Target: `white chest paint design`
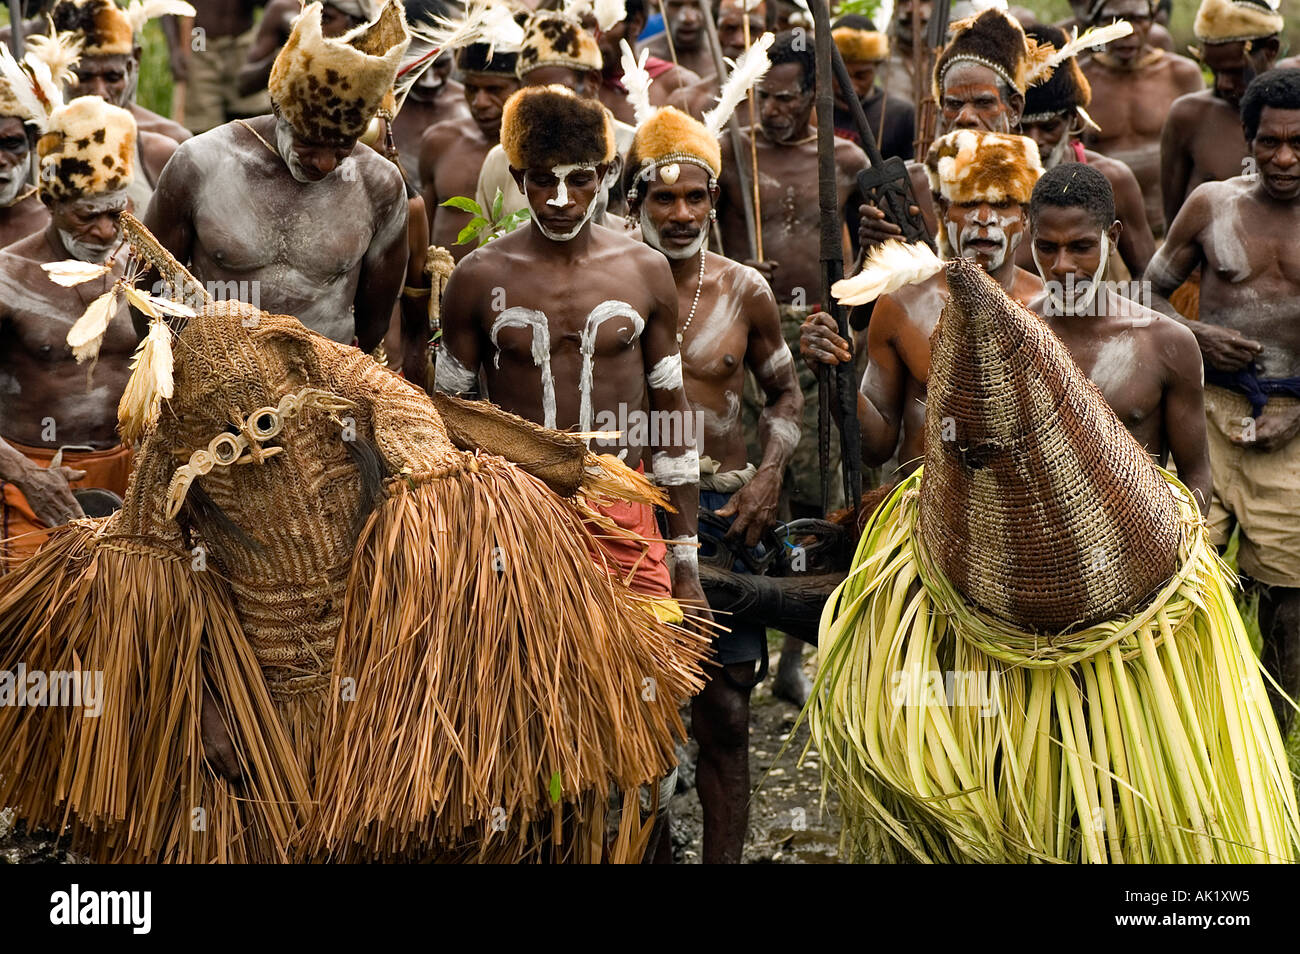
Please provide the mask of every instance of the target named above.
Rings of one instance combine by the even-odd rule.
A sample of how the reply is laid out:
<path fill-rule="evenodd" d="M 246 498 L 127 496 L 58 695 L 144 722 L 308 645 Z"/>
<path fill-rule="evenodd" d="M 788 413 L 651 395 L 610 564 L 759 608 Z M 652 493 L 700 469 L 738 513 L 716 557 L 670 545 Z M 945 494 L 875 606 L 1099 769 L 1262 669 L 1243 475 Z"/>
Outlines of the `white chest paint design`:
<path fill-rule="evenodd" d="M 611 318 L 622 317 L 629 319 L 633 326 L 632 340 L 637 340 L 644 328 L 644 320 L 635 308 L 625 302 L 614 300 L 597 305 L 587 316 L 581 340 L 582 369 L 580 383 L 580 405 L 579 430 L 586 432 L 591 431 L 595 341 L 600 325 Z"/>
<path fill-rule="evenodd" d="M 504 310 L 491 325 L 490 338 L 495 350 L 494 366 L 499 368 L 501 348 L 498 339 L 500 331 L 505 328 L 521 328 L 529 330 L 532 336 L 531 353 L 534 364 L 541 372 L 543 415 L 544 427 L 556 428 L 555 386 L 551 366 L 551 346 L 549 322 L 543 311 L 516 306 Z M 580 345 L 582 368 L 579 386 L 580 397 L 579 430 L 586 432 L 592 429 L 592 394 L 594 378 L 595 339 L 601 323 L 612 318 L 626 317 L 633 325 L 632 341 L 637 339 L 644 329 L 644 319 L 630 304 L 620 301 L 608 301 L 594 307 L 585 320 Z"/>
<path fill-rule="evenodd" d="M 552 374 L 550 353 L 551 349 L 549 325 L 546 315 L 542 311 L 515 306 L 504 310 L 493 323 L 490 333 L 491 340 L 495 349 L 494 366 L 499 369 L 501 348 L 498 342 L 499 333 L 504 328 L 516 327 L 529 330 L 532 336 L 531 353 L 534 364 L 541 370 L 542 403 L 544 427 L 556 428 L 556 410 L 554 380 Z"/>

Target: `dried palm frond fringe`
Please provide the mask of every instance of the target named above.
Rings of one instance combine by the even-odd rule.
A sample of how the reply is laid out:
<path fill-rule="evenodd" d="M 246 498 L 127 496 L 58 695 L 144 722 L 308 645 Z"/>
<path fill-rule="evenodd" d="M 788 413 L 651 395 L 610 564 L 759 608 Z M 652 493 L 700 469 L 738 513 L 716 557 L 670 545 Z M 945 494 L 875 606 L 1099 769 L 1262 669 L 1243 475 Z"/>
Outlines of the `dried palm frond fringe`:
<path fill-rule="evenodd" d="M 120 522 L 117 515 L 99 520 L 81 520 L 55 531 L 44 549 L 4 578 L 0 593 L 0 670 L 104 674 L 98 716 L 88 716 L 84 707 L 0 706 L 0 804 L 13 805 L 28 824 L 71 835 L 74 846 L 100 861 L 127 862 L 286 861 L 310 791 L 281 726 L 227 594 L 214 574 L 191 570 L 189 554 L 142 536 L 113 535 Z M 243 776 L 237 795 L 206 766 L 199 727 L 204 673 L 215 697 L 222 700 Z"/>
<path fill-rule="evenodd" d="M 606 802 L 611 785 L 627 794 L 669 772 L 675 764 L 674 739 L 684 736 L 676 705 L 703 687 L 698 663 L 708 651 L 707 634 L 661 622 L 590 557 L 590 537 L 574 505 L 546 492 L 539 481 L 496 457 L 464 457 L 445 468 L 396 480 L 393 495 L 370 519 L 353 561 L 334 669 L 334 684 L 315 781 L 319 810 L 313 826 L 312 849 L 333 857 L 406 855 L 429 846 L 499 860 L 600 860 Z M 354 700 L 348 702 L 340 681 L 355 678 Z"/>
<path fill-rule="evenodd" d="M 938 570 L 917 531 L 919 470 L 898 488 L 865 529 L 849 576 L 828 602 L 821 621 L 820 672 L 805 714 L 823 765 L 823 783 L 839 792 L 849 856 L 930 862 L 1294 862 L 1300 823 L 1287 760 L 1252 648 L 1232 598 L 1234 582 L 1210 545 L 1189 494 L 1171 475 L 1163 474 L 1179 499 L 1184 534 L 1178 572 L 1140 612 L 1056 637 L 1021 632 L 967 604 Z M 987 673 L 998 705 L 975 705 L 926 690 L 928 680 L 944 673 Z"/>

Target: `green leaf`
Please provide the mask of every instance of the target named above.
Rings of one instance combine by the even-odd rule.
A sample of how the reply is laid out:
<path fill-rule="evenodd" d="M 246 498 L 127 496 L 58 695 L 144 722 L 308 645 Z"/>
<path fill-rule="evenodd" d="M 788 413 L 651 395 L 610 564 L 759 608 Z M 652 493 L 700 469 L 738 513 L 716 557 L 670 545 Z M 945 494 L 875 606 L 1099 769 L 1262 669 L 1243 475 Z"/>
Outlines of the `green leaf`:
<path fill-rule="evenodd" d="M 491 220 L 496 221 L 500 218 L 504 200 L 504 195 L 501 189 L 498 188 L 492 205 Z"/>
<path fill-rule="evenodd" d="M 461 210 L 472 215 L 483 216 L 483 211 L 479 205 L 474 199 L 464 196 L 454 196 L 440 204 L 443 207 L 449 207 Z"/>
<path fill-rule="evenodd" d="M 459 233 L 457 239 L 456 244 L 464 244 L 477 235 L 490 224 L 485 218 L 478 216 L 470 221 Z"/>
<path fill-rule="evenodd" d="M 552 802 L 554 803 L 559 802 L 562 790 L 559 770 L 555 771 L 550 780 L 549 791 Z"/>

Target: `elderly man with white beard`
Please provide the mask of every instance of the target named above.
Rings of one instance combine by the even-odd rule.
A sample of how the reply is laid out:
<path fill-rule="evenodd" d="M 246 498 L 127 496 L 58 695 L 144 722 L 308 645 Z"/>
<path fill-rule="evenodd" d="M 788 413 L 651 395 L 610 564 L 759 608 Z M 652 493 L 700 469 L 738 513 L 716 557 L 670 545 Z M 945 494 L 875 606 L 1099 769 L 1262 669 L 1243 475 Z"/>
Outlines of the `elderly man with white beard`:
<path fill-rule="evenodd" d="M 6 80 L 0 76 L 0 248 L 43 228 L 49 221 L 48 213 L 38 196 L 31 172 L 35 141 L 35 129 L 29 125 L 32 119 L 14 97 Z"/>
<path fill-rule="evenodd" d="M 35 551 L 52 527 L 82 514 L 68 487 L 97 487 L 121 495 L 125 493 L 131 465 L 131 449 L 122 445 L 117 432 L 117 411 L 137 341 L 125 303 L 102 317 L 102 325 L 69 342 L 69 334 L 92 302 L 123 275 L 123 255 L 92 280 L 67 288 L 50 280 L 49 266 L 72 259 L 105 266 L 120 243 L 119 214 L 128 209 L 127 189 L 133 175 L 130 146 L 137 131 L 131 114 L 96 97 L 81 97 L 51 112 L 38 146 L 40 198 L 50 210 L 50 226 L 0 251 L 0 438 L 0 573 Z M 90 376 L 81 364 L 94 350 L 95 332 L 99 332 L 98 357 Z"/>
<path fill-rule="evenodd" d="M 937 201 L 940 253 L 946 258 L 958 256 L 974 260 L 1017 301 L 1026 304 L 1044 293 L 1040 277 L 1016 265 L 1016 252 L 1027 230 L 1025 213 L 1032 189 L 1042 171 L 1036 143 L 1021 136 L 964 129 L 944 135 L 931 147 L 926 166 Z M 882 465 L 897 449 L 901 472 L 908 473 L 923 456 L 924 401 L 930 361 L 930 338 L 949 293 L 941 273 L 903 287 L 876 300 L 867 334 L 868 362 L 858 397 L 858 416 L 862 432 L 863 462 L 870 466 Z M 811 368 L 853 360 L 850 344 L 838 336 L 834 320 L 817 312 L 802 325 L 800 351 Z M 870 281 L 872 261 L 850 282 Z M 856 304 L 854 297 L 839 296 L 845 304 Z"/>
<path fill-rule="evenodd" d="M 322 35 L 320 3 L 307 6 L 275 63 L 269 86 L 275 114 L 223 125 L 183 143 L 167 166 L 145 219 L 146 227 L 217 297 L 240 297 L 268 312 L 292 315 L 324 336 L 371 351 L 387 331 L 407 265 L 407 196 L 397 167 L 358 141 L 390 92 L 409 37 L 399 3 L 389 2 L 374 21 L 333 40 Z M 415 352 L 428 345 L 421 336 L 406 343 Z M 336 106 L 346 96 L 348 108 Z"/>

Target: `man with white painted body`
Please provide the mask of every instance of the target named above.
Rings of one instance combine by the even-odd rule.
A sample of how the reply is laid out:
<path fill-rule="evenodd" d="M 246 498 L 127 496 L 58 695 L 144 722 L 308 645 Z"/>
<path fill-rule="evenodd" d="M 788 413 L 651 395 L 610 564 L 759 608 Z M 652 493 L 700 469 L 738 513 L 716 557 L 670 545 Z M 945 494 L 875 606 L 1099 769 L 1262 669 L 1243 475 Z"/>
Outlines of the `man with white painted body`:
<path fill-rule="evenodd" d="M 1184 95 L 1202 90 L 1205 86 L 1199 67 L 1190 59 L 1152 46 L 1149 37 L 1155 8 L 1151 0 L 1095 0 L 1090 9 L 1091 24 L 1098 27 L 1119 19 L 1130 21 L 1135 32 L 1109 44 L 1105 50 L 1092 55 L 1080 64 L 1093 90 L 1092 115 L 1099 129 L 1086 132 L 1083 139 L 1085 146 L 1126 164 L 1134 172 L 1146 202 L 1148 220 L 1156 237 L 1163 235 L 1167 226 L 1161 194 L 1161 136 L 1164 122 L 1175 100 Z"/>
<path fill-rule="evenodd" d="M 1026 232 L 1025 210 L 1035 181 L 1041 172 L 1036 145 L 1025 137 L 961 130 L 936 140 L 927 160 L 942 220 L 938 240 L 943 257 L 961 256 L 977 262 L 1013 298 L 1025 305 L 1044 293 L 1041 278 L 1015 265 L 1015 253 Z M 942 273 L 903 287 L 876 300 L 867 332 L 868 362 L 858 397 L 858 417 L 861 428 L 863 462 L 870 466 L 882 465 L 897 449 L 901 472 L 908 472 L 923 458 L 924 404 L 930 359 L 930 338 L 949 294 Z M 809 368 L 854 360 L 851 345 L 837 334 L 835 322 L 826 313 L 813 314 L 803 325 L 799 348 Z M 962 175 L 962 183 L 940 171 L 940 157 L 953 163 L 944 167 Z M 1009 168 L 1017 171 L 1017 181 L 1000 181 Z M 965 181 L 989 183 L 977 189 Z M 966 165 L 959 165 L 954 157 L 960 152 Z"/>
<path fill-rule="evenodd" d="M 407 38 L 399 7 L 391 2 L 372 25 L 336 40 L 321 37 L 319 3 L 307 7 L 272 74 L 271 91 L 275 114 L 223 125 L 183 144 L 167 167 L 144 221 L 149 230 L 217 296 L 240 297 L 271 313 L 294 315 L 310 329 L 341 343 L 356 341 L 361 350 L 372 351 L 387 330 L 407 264 L 407 197 L 399 169 L 374 151 L 357 143 L 391 86 Z M 324 104 L 344 80 L 365 104 L 335 120 Z M 411 353 L 423 353 L 426 341 L 410 340 Z M 381 56 L 362 50 L 388 46 Z"/>
<path fill-rule="evenodd" d="M 640 222 L 643 241 L 667 257 L 677 289 L 678 327 L 686 395 L 700 423 L 700 505 L 732 523 L 726 535 L 751 548 L 775 521 L 784 469 L 800 438 L 799 421 L 803 401 L 773 294 L 760 272 L 706 250 L 722 162 L 715 132 L 672 107 L 651 113 L 640 125 L 628 157 L 625 181 L 630 216 Z M 714 668 L 705 687 L 692 701 L 692 733 L 700 745 L 696 779 L 703 812 L 703 863 L 739 863 L 747 826 L 750 783 L 748 764 L 749 693 L 756 682 L 753 665 L 767 656 L 766 627 L 730 620 L 729 631 L 714 638 Z M 758 424 L 763 456 L 757 468 L 749 459 L 739 411 L 747 371 L 752 371 L 767 400 Z"/>
<path fill-rule="evenodd" d="M 1075 362 L 1097 387 L 1122 423 L 1159 465 L 1168 466 L 1171 458 L 1178 475 L 1196 499 L 1203 515 L 1209 511 L 1212 487 L 1203 398 L 1203 370 L 1197 341 L 1185 325 L 1134 301 L 1106 279 L 1108 252 L 1114 247 L 1123 225 L 1116 218 L 1114 197 L 1106 176 L 1090 165 L 1071 163 L 1049 169 L 1035 186 L 1029 208 L 1030 232 L 1028 244 L 1036 267 L 1046 286 L 1043 295 L 1028 304 L 1065 344 Z"/>
<path fill-rule="evenodd" d="M 1092 120 L 1087 111 L 1091 103 L 1091 89 L 1074 56 L 1059 64 L 1048 81 L 1028 87 L 1025 98 L 1025 113 L 1021 122 L 1023 134 L 1036 141 L 1044 169 L 1049 170 L 1063 163 L 1084 163 L 1100 171 L 1110 184 L 1121 228 L 1118 239 L 1111 251 L 1111 260 L 1108 272 L 1112 278 L 1121 278 L 1123 269 L 1133 278 L 1140 277 L 1155 250 L 1155 241 L 1146 217 L 1145 204 L 1140 187 L 1131 170 L 1123 163 L 1084 148 L 1078 137 Z M 1066 45 L 1067 37 L 1058 27 L 1040 25 L 1026 29 L 1027 35 L 1041 44 L 1050 44 L 1058 49 Z M 1033 268 L 1030 242 L 1020 246 L 1018 264 L 1027 269 Z"/>
<path fill-rule="evenodd" d="M 553 86 L 522 88 L 508 100 L 502 118 L 502 144 L 533 215 L 528 224 L 472 252 L 456 267 L 444 293 L 443 334 L 437 355 L 434 386 L 446 393 L 488 398 L 499 407 L 547 427 L 587 432 L 630 424 L 619 438 L 591 445 L 595 451 L 619 455 L 629 467 L 645 469 L 666 492 L 674 511 L 666 516 L 674 562 L 671 572 L 651 507 L 625 504 L 606 510 L 606 516 L 650 542 L 601 539 L 609 561 L 637 591 L 673 610 L 671 599 L 690 605 L 695 613 L 707 612 L 698 577 L 696 529 L 699 459 L 681 375 L 681 358 L 676 339 L 677 296 L 670 268 L 662 255 L 624 234 L 592 223 L 595 198 L 603 182 L 617 174 L 612 119 L 600 103 Z"/>
<path fill-rule="evenodd" d="M 601 86 L 602 54 L 594 36 L 577 20 L 563 13 L 552 11 L 538 11 L 527 20 L 519 53 L 516 59 L 516 75 L 521 85 L 527 87 L 564 86 L 581 97 L 597 100 Z M 528 203 L 515 182 L 511 167 L 503 149 L 498 144 L 490 149 L 482 162 L 475 197 L 480 207 L 490 210 L 499 191 L 503 197 L 502 216 L 528 208 Z M 619 221 L 605 214 L 610 201 L 609 189 L 602 183 L 593 215 L 593 220 L 616 228 Z M 631 144 L 634 127 L 613 119 L 617 150 L 620 157 Z"/>
<path fill-rule="evenodd" d="M 1024 73 L 1026 69 L 1027 47 L 1023 27 L 1004 13 L 995 9 L 984 12 L 954 37 L 937 60 L 932 79 L 937 90 L 936 138 L 954 130 L 967 129 L 1001 133 L 1018 133 L 1025 103 Z M 867 201 L 859 206 L 858 240 L 864 254 L 876 245 L 902 235 L 899 225 L 885 219 L 885 212 Z M 934 234 L 940 226 L 924 162 L 919 160 L 907 164 L 916 203 L 911 212 L 921 216 L 928 234 Z M 928 1 L 922 7 L 928 19 Z"/>
<path fill-rule="evenodd" d="M 125 256 L 120 256 L 99 276 L 72 287 L 54 283 L 42 266 L 74 260 L 94 266 L 106 263 L 121 241 L 118 216 L 129 207 L 126 186 L 135 171 L 119 159 L 137 133 L 130 114 L 95 97 L 82 97 L 52 111 L 38 148 L 42 200 L 51 211 L 48 227 L 0 251 L 0 435 L 6 443 L 0 477 L 0 572 L 33 553 L 47 536 L 41 532 L 82 514 L 67 486 L 96 487 L 124 495 L 130 471 L 131 453 L 117 434 L 117 408 L 128 379 L 137 339 L 124 299 L 103 315 L 102 337 L 97 349 L 75 353 L 68 334 L 94 301 L 122 277 Z M 97 353 L 92 372 L 81 362 Z"/>
<path fill-rule="evenodd" d="M 38 132 L 28 106 L 16 98 L 8 81 L 0 76 L 0 248 L 44 228 L 49 222 L 48 211 L 38 196 L 32 169 Z"/>
<path fill-rule="evenodd" d="M 1300 472 L 1300 251 L 1294 238 L 1300 229 L 1300 69 L 1274 69 L 1254 79 L 1242 100 L 1242 123 L 1255 173 L 1200 185 L 1189 195 L 1147 271 L 1156 307 L 1175 316 L 1166 298 L 1199 266 L 1201 270 L 1199 321 L 1185 323 L 1197 339 L 1206 366 L 1205 400 L 1215 496 L 1208 519 L 1215 544 L 1226 544 L 1235 523 L 1241 531 L 1238 564 L 1245 575 L 1260 583 L 1260 627 L 1265 643 L 1264 660 L 1275 679 L 1292 699 L 1300 689 Z M 1294 709 L 1275 694 L 1273 707 L 1285 731 Z"/>

